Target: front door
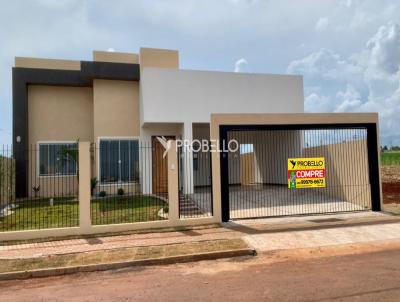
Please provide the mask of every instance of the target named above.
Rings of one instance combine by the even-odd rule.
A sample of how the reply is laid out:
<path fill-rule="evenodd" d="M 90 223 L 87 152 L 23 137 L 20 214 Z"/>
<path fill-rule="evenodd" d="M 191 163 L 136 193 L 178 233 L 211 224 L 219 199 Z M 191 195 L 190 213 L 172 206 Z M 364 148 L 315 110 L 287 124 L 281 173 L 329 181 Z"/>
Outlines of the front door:
<path fill-rule="evenodd" d="M 159 141 L 156 136 L 152 136 L 152 185 L 153 193 L 157 193 L 168 194 L 168 170 L 167 157 L 163 158 L 163 156 L 165 149 Z M 175 136 L 163 136 L 168 140 L 175 139 Z"/>

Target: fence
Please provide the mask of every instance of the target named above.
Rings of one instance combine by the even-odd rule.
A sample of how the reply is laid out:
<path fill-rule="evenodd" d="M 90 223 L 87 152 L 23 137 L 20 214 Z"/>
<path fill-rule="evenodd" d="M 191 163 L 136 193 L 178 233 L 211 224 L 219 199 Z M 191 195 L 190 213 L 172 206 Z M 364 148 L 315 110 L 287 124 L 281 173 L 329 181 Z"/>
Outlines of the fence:
<path fill-rule="evenodd" d="M 213 215 L 212 176 L 211 155 L 211 151 L 203 151 L 199 150 L 194 146 L 195 151 L 183 150 L 183 148 L 179 148 L 178 153 L 179 175 L 179 216 L 182 218 L 187 218 L 210 217 Z"/>
<path fill-rule="evenodd" d="M 179 206 L 178 169 L 168 169 L 168 163 L 178 166 L 178 156 L 174 148 L 167 153 L 162 145 L 155 142 L 141 142 L 123 139 L 118 140 L 100 139 L 97 144 L 82 142 L 67 142 L 57 143 L 41 142 L 25 150 L 10 146 L 1 150 L 0 165 L 0 206 L 0 240 L 28 239 L 27 238 L 125 231 L 129 230 L 183 226 L 210 223 L 216 223 L 216 218 L 211 216 L 212 209 L 208 208 L 207 215 L 180 215 Z M 199 218 L 190 221 L 185 218 Z M 23 232 L 28 230 L 37 232 Z M 210 184 L 207 190 L 211 191 Z"/>
<path fill-rule="evenodd" d="M 366 129 L 360 128 L 351 128 L 347 129 L 315 129 L 293 130 L 233 130 L 228 132 L 228 139 L 236 139 L 241 147 L 235 152 L 229 152 L 228 157 L 229 206 L 231 218 L 245 218 L 271 216 L 326 213 L 364 210 L 371 209 L 371 189 L 369 179 Z M 322 156 L 325 160 L 325 188 L 288 189 L 288 158 L 314 158 Z"/>
<path fill-rule="evenodd" d="M 78 160 L 78 143 L 40 143 L 36 146 L 31 146 L 27 149 L 22 149 L 17 146 L 11 146 L 3 147 L 0 159 L 0 231 L 33 230 L 37 229 L 71 227 L 79 225 L 78 176 L 79 165 Z M 23 169 L 17 170 L 14 158 L 23 158 L 22 164 Z M 22 184 L 16 181 L 21 178 L 25 180 Z"/>
<path fill-rule="evenodd" d="M 92 155 L 91 202 L 91 219 L 93 225 L 127 223 L 152 221 L 168 219 L 168 192 L 165 184 L 168 180 L 166 164 L 167 158 L 160 157 L 160 146 L 151 144 L 151 142 L 139 142 L 135 140 L 111 140 L 103 139 L 97 144 L 93 144 L 91 149 Z"/>

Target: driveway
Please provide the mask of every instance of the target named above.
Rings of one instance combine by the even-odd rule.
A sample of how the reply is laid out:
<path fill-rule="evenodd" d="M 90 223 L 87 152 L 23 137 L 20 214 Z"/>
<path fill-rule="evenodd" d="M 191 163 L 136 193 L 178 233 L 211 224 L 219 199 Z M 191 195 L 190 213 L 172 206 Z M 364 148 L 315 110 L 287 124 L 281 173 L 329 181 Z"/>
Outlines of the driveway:
<path fill-rule="evenodd" d="M 229 189 L 230 213 L 230 218 L 234 219 L 258 217 L 265 217 L 284 216 L 308 214 L 364 211 L 370 209 L 371 206 L 367 187 L 365 192 L 353 197 L 352 202 L 335 197 L 338 195 L 335 187 L 326 188 L 323 191 L 318 189 L 310 189 L 288 190 L 287 186 L 277 185 L 250 185 L 246 186 L 238 185 L 231 185 Z M 211 215 L 212 197 L 210 187 L 198 187 L 190 197 L 191 201 L 196 205 L 200 213 L 207 216 Z M 341 191 L 347 188 L 340 188 Z"/>

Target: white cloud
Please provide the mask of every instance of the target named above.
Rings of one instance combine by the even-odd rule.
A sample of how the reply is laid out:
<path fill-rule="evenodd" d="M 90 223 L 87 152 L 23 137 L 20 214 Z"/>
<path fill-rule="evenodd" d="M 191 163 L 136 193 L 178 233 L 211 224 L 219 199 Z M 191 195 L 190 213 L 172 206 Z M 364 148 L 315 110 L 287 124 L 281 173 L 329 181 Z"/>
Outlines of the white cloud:
<path fill-rule="evenodd" d="M 400 28 L 398 24 L 389 23 L 389 24 L 379 27 L 378 31 L 368 40 L 365 47 L 356 53 L 343 57 L 329 49 L 321 49 L 308 55 L 301 59 L 292 61 L 287 68 L 288 73 L 304 74 L 305 88 L 306 92 L 305 109 L 310 112 L 322 111 L 343 112 L 379 112 L 382 133 L 385 140 L 390 138 L 397 137 L 396 143 L 400 145 L 400 138 L 398 134 L 400 110 Z"/>
<path fill-rule="evenodd" d="M 367 48 L 370 54 L 369 60 L 370 68 L 375 72 L 383 73 L 386 75 L 394 75 L 399 72 L 400 62 L 400 26 L 397 24 L 390 24 L 386 26 L 381 26 L 378 31 L 367 43 Z"/>
<path fill-rule="evenodd" d="M 14 56 L 26 56 L 90 60 L 92 50 L 108 49 L 110 45 L 119 51 L 137 52 L 140 47 L 155 47 L 176 49 L 180 51 L 182 68 L 193 69 L 232 70 L 232 62 L 244 55 L 247 62 L 251 62 L 251 71 L 265 73 L 284 73 L 289 63 L 293 61 L 288 70 L 306 75 L 305 82 L 306 107 L 321 111 L 335 111 L 344 100 L 339 100 L 338 91 L 345 92 L 349 83 L 359 93 L 363 109 L 375 108 L 386 99 L 385 106 L 393 106 L 398 98 L 394 94 L 398 87 L 399 78 L 396 72 L 397 30 L 389 25 L 378 34 L 377 29 L 390 21 L 399 20 L 400 2 L 396 0 L 308 0 L 304 1 L 282 0 L 209 0 L 199 1 L 195 0 L 145 1 L 119 0 L 117 5 L 109 1 L 53 0 L 13 0 L 2 6 L 0 13 L 0 36 L 2 43 L 0 51 L 0 127 L 11 131 L 11 72 Z M 249 64 L 242 64 L 239 68 L 243 72 Z M 384 129 L 389 129 L 391 124 L 385 122 Z M 388 119 L 393 119 L 391 114 L 385 113 Z M 364 48 L 365 42 L 370 40 L 369 46 Z M 0 142 L 10 142 L 0 137 Z M 302 58 L 296 62 L 293 58 Z"/>
<path fill-rule="evenodd" d="M 234 72 L 245 72 L 247 71 L 247 67 L 248 63 L 246 59 L 245 58 L 241 58 L 235 62 L 235 65 Z"/>
<path fill-rule="evenodd" d="M 335 111 L 338 112 L 350 112 L 359 111 L 361 107 L 362 103 L 360 93 L 357 91 L 355 89 L 352 85 L 348 84 L 345 91 L 339 91 L 336 96 L 337 99 L 339 104 Z"/>
<path fill-rule="evenodd" d="M 327 17 L 321 17 L 323 18 L 319 18 L 315 26 L 315 30 L 318 32 L 322 32 L 322 31 L 326 30 L 329 24 L 329 21 Z"/>
<path fill-rule="evenodd" d="M 306 111 L 311 112 L 327 112 L 331 111 L 330 108 L 330 98 L 324 95 L 320 95 L 315 92 L 312 92 L 312 93 L 305 97 L 305 107 Z"/>

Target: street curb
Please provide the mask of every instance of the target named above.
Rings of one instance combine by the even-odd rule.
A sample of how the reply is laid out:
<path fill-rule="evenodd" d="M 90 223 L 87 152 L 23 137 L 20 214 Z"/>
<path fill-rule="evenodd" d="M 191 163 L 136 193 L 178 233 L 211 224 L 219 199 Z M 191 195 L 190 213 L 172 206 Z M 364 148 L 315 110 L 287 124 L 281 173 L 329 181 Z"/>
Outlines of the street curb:
<path fill-rule="evenodd" d="M 0 281 L 20 279 L 38 278 L 43 277 L 57 276 L 82 272 L 89 272 L 111 270 L 137 266 L 165 265 L 169 264 L 191 262 L 206 260 L 214 260 L 224 258 L 228 258 L 244 256 L 256 256 L 256 249 L 245 248 L 243 249 L 230 250 L 192 254 L 157 258 L 138 260 L 133 260 L 121 262 L 105 263 L 85 265 L 67 267 L 51 268 L 40 269 L 28 271 L 21 271 L 0 273 Z"/>

